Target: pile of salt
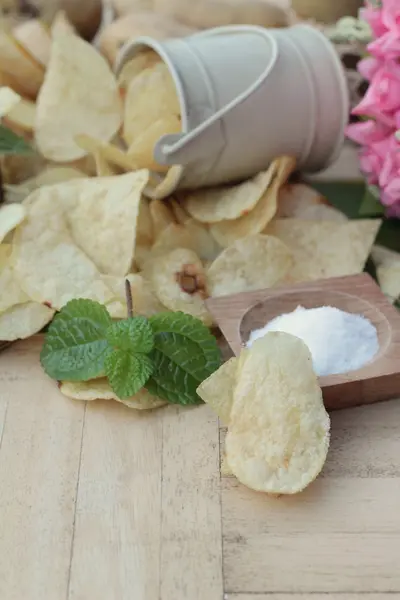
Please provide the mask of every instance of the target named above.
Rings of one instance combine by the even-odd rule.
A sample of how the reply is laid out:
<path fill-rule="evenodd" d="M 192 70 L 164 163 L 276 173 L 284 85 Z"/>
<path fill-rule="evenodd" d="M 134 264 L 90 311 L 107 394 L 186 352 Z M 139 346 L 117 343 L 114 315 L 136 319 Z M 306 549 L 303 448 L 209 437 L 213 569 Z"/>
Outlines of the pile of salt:
<path fill-rule="evenodd" d="M 294 335 L 302 339 L 309 348 L 311 353 L 315 372 L 320 376 L 344 373 L 358 369 L 370 362 L 380 348 L 376 329 L 372 323 L 363 316 L 342 311 L 335 307 L 325 306 L 309 309 L 299 306 L 293 312 L 280 315 L 271 321 L 263 328 L 252 331 L 247 346 L 270 331 L 280 331 Z"/>

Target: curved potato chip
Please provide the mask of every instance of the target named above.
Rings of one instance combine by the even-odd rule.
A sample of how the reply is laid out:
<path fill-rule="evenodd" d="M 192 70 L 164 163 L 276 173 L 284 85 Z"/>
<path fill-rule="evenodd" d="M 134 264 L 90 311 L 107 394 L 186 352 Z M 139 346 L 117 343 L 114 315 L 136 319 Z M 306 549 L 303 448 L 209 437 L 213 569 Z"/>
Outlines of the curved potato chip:
<path fill-rule="evenodd" d="M 383 293 L 389 297 L 389 299 L 393 302 L 400 298 L 400 254 L 397 260 L 388 260 L 377 266 L 376 272 L 378 281 Z"/>
<path fill-rule="evenodd" d="M 123 135 L 124 139 L 129 146 L 144 132 L 153 125 L 156 121 L 173 117 L 180 119 L 180 107 L 174 82 L 167 66 L 163 63 L 158 63 L 138 74 L 130 83 L 126 91 Z"/>
<path fill-rule="evenodd" d="M 175 165 L 170 168 L 164 177 L 154 172 L 150 184 L 145 191 L 152 199 L 165 199 L 174 191 L 181 177 L 182 171 L 182 165 Z"/>
<path fill-rule="evenodd" d="M 0 89 L 0 116 L 1 118 L 8 114 L 21 100 L 21 96 L 15 92 L 11 88 L 3 85 Z"/>
<path fill-rule="evenodd" d="M 146 69 L 162 62 L 162 60 L 158 54 L 152 49 L 147 49 L 140 52 L 134 57 L 124 64 L 118 76 L 118 84 L 123 89 L 127 89 L 131 81 L 139 74 Z"/>
<path fill-rule="evenodd" d="M 48 62 L 50 56 L 51 38 L 49 31 L 45 24 L 39 19 L 30 19 L 17 25 L 13 30 L 13 36 L 29 53 L 37 62 L 45 68 Z"/>
<path fill-rule="evenodd" d="M 186 211 L 183 207 L 181 202 L 173 198 L 169 198 L 168 202 L 173 212 L 175 219 L 178 223 L 182 225 L 186 223 L 188 221 L 192 220 L 191 217 Z"/>
<path fill-rule="evenodd" d="M 1 71 L 5 74 L 10 76 L 16 83 L 12 86 L 15 91 L 29 97 L 34 98 L 38 92 L 44 80 L 44 67 L 32 57 L 19 42 L 11 35 L 4 31 L 0 31 L 0 59 Z"/>
<path fill-rule="evenodd" d="M 254 208 L 268 188 L 274 175 L 274 169 L 268 169 L 268 171 L 262 172 L 251 179 L 235 185 L 223 186 L 190 192 L 183 198 L 183 205 L 187 212 L 198 221 L 205 223 L 215 223 L 226 220 L 234 220 L 246 215 Z"/>
<path fill-rule="evenodd" d="M 157 256 L 175 248 L 185 248 L 193 250 L 202 260 L 213 260 L 220 254 L 221 250 L 217 243 L 206 228 L 201 224 L 195 222 L 192 218 L 183 225 L 172 223 L 161 232 L 153 246 L 151 252 L 152 256 Z"/>
<path fill-rule="evenodd" d="M 154 238 L 156 241 L 164 229 L 168 227 L 171 223 L 175 223 L 174 216 L 168 204 L 160 199 L 154 199 L 150 201 L 149 208 L 153 226 Z"/>
<path fill-rule="evenodd" d="M 16 279 L 11 263 L 11 244 L 0 244 L 0 313 L 16 305 L 28 302 L 30 299 L 21 288 L 21 287 Z"/>
<path fill-rule="evenodd" d="M 295 165 L 295 160 L 290 157 L 281 157 L 272 163 L 269 170 L 271 175 L 271 182 L 267 189 L 253 209 L 246 215 L 235 220 L 223 221 L 211 225 L 210 232 L 219 244 L 223 247 L 228 247 L 237 240 L 244 237 L 257 234 L 262 232 L 275 215 L 277 208 L 277 201 L 279 190 L 294 169 Z"/>
<path fill-rule="evenodd" d="M 127 318 L 127 306 L 125 292 L 125 280 L 130 281 L 134 310 L 134 314 L 149 317 L 160 312 L 166 312 L 167 308 L 162 305 L 153 291 L 149 282 L 144 279 L 140 274 L 132 273 L 123 278 L 111 276 L 104 276 L 104 280 L 107 286 L 112 290 L 117 300 L 107 305 L 110 315 L 114 318 Z"/>
<path fill-rule="evenodd" d="M 271 223 L 265 232 L 280 239 L 293 252 L 294 264 L 286 278 L 286 282 L 300 282 L 332 277 L 356 274 L 362 271 L 382 221 L 378 219 L 362 219 L 342 222 L 330 221 L 311 221 L 287 218 L 277 220 Z"/>
<path fill-rule="evenodd" d="M 159 300 L 164 306 L 173 311 L 182 311 L 200 319 L 207 326 L 212 325 L 212 317 L 206 308 L 204 300 L 207 295 L 205 276 L 201 261 L 193 251 L 186 249 L 179 248 L 161 256 L 147 261 L 143 272 L 144 277 L 149 280 Z"/>
<path fill-rule="evenodd" d="M 325 462 L 329 445 L 330 418 L 324 407 L 321 390 L 312 366 L 311 354 L 304 342 L 295 336 L 276 331 L 273 335 L 268 333 L 243 352 L 240 357 L 226 442 L 226 456 L 229 467 L 241 483 L 255 490 L 275 494 L 293 494 L 301 491 L 317 477 Z"/>
<path fill-rule="evenodd" d="M 84 401 L 105 400 L 115 400 L 131 408 L 139 410 L 147 410 L 157 408 L 166 405 L 167 402 L 149 393 L 146 389 L 142 388 L 137 394 L 127 399 L 122 400 L 118 398 L 111 388 L 106 378 L 100 378 L 92 380 L 80 382 L 76 382 L 62 381 L 60 387 L 60 392 L 71 399 Z"/>
<path fill-rule="evenodd" d="M 207 273 L 210 295 L 215 296 L 227 295 L 251 290 L 271 287 L 283 279 L 293 265 L 292 255 L 288 247 L 275 237 L 260 234 L 240 239 L 222 252 L 208 269 Z"/>
<path fill-rule="evenodd" d="M 238 359 L 234 357 L 225 363 L 209 377 L 202 382 L 196 391 L 200 397 L 205 403 L 209 404 L 224 424 L 228 426 L 230 419 L 230 415 L 233 403 L 233 395 L 236 382 L 236 376 L 238 364 Z"/>
<path fill-rule="evenodd" d="M 39 332 L 51 321 L 55 311 L 42 304 L 34 302 L 28 302 L 13 306 L 0 314 L 0 340 L 5 341 L 13 341 L 27 338 Z"/>
<path fill-rule="evenodd" d="M 155 146 L 161 137 L 168 134 L 177 133 L 181 131 L 181 120 L 175 115 L 168 115 L 151 124 L 147 129 L 137 136 L 131 144 L 128 150 L 128 156 L 131 157 L 138 168 L 146 168 L 157 172 L 164 173 L 168 171 L 169 165 L 161 165 L 154 160 L 153 155 Z"/>
<path fill-rule="evenodd" d="M 4 240 L 6 236 L 18 226 L 24 219 L 26 215 L 26 209 L 22 205 L 18 204 L 8 204 L 0 207 L 0 243 Z"/>
<path fill-rule="evenodd" d="M 28 132 L 30 133 L 34 130 L 36 118 L 36 104 L 24 98 L 20 97 L 20 101 L 11 108 L 4 118 L 4 123 L 13 128 L 18 128 L 22 132 Z"/>
<path fill-rule="evenodd" d="M 328 205 L 326 198 L 309 185 L 302 183 L 288 183 L 279 189 L 278 200 L 277 218 L 297 217 L 298 215 L 311 206 L 320 205 Z"/>
<path fill-rule="evenodd" d="M 151 246 L 154 240 L 153 225 L 152 216 L 150 211 L 149 202 L 146 198 L 142 198 L 140 203 L 138 219 L 137 224 L 137 228 L 136 243 L 140 245 Z"/>
<path fill-rule="evenodd" d="M 75 137 L 80 134 L 90 135 L 102 141 L 109 141 L 120 128 L 122 117 L 122 107 L 116 80 L 105 59 L 87 42 L 75 35 L 66 32 L 57 36 L 53 41 L 50 59 L 44 82 L 39 94 L 37 102 L 36 128 L 35 137 L 40 152 L 48 159 L 58 162 L 69 162 L 85 156 L 86 152 L 76 144 Z"/>
<path fill-rule="evenodd" d="M 102 277 L 94 264 L 75 243 L 72 237 L 66 215 L 77 200 L 75 181 L 55 186 L 46 186 L 30 195 L 26 219 L 18 228 L 13 238 L 12 262 L 16 278 L 29 297 L 39 302 L 48 303 L 58 310 L 73 298 L 87 298 L 103 303 L 113 300 L 113 294 L 103 281 Z"/>
<path fill-rule="evenodd" d="M 106 161 L 129 172 L 137 168 L 132 159 L 128 157 L 127 153 L 115 145 L 107 142 L 104 142 L 89 135 L 83 134 L 75 135 L 75 141 L 78 146 L 85 151 L 96 156 L 96 153 L 100 152 Z"/>
<path fill-rule="evenodd" d="M 66 216 L 73 239 L 76 243 L 96 265 L 101 273 L 113 275 L 124 275 L 130 271 L 134 255 L 138 215 L 142 191 L 148 180 L 148 171 L 137 171 L 132 173 L 114 177 L 77 180 L 63 186 L 63 195 L 76 195 L 76 201 L 70 207 Z"/>

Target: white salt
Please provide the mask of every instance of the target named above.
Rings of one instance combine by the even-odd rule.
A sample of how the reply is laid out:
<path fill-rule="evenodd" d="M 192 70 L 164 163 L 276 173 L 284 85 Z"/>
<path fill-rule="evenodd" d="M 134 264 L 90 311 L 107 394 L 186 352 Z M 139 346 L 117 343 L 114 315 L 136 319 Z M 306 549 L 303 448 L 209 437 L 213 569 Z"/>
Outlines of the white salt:
<path fill-rule="evenodd" d="M 263 328 L 252 331 L 247 344 L 248 348 L 257 339 L 264 336 L 267 332 L 274 331 L 285 332 L 296 336 L 303 340 L 310 350 L 312 356 L 314 371 L 320 376 L 343 373 L 359 369 L 371 360 L 379 350 L 379 343 L 376 329 L 372 323 L 363 316 L 342 311 L 335 307 L 325 306 L 309 309 L 299 306 L 293 312 L 280 315 L 271 321 Z"/>

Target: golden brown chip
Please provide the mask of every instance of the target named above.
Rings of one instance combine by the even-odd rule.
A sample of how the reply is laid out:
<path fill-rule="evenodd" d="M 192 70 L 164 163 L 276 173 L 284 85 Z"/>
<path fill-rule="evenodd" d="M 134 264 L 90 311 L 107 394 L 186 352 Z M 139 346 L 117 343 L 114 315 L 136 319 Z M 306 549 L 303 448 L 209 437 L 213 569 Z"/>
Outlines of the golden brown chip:
<path fill-rule="evenodd" d="M 1 71 L 12 78 L 14 83 L 11 87 L 17 92 L 31 98 L 35 98 L 44 80 L 44 69 L 42 65 L 33 58 L 13 36 L 4 31 L 0 31 L 0 59 Z"/>
<path fill-rule="evenodd" d="M 48 29 L 40 19 L 31 19 L 25 21 L 16 26 L 13 30 L 13 37 L 20 43 L 22 47 L 26 49 L 36 62 L 45 68 L 48 62 L 50 55 L 51 41 L 51 37 Z"/>
<path fill-rule="evenodd" d="M 176 222 L 182 225 L 191 220 L 190 216 L 183 207 L 182 203 L 174 198 L 169 198 L 168 202 L 173 212 Z"/>
<path fill-rule="evenodd" d="M 44 82 L 37 99 L 36 142 L 41 153 L 48 159 L 58 162 L 66 162 L 75 160 L 85 156 L 86 152 L 76 144 L 75 136 L 85 134 L 105 142 L 109 141 L 118 132 L 122 119 L 122 106 L 116 80 L 107 63 L 94 47 L 74 34 L 64 32 L 56 36 L 53 40 L 50 59 Z"/>
<path fill-rule="evenodd" d="M 12 258 L 15 275 L 24 291 L 34 300 L 41 303 L 47 303 L 55 309 L 60 309 L 65 303 L 74 298 L 88 298 L 104 303 L 113 300 L 113 293 L 105 284 L 100 273 L 93 262 L 75 243 L 67 217 L 71 209 L 78 200 L 78 192 L 74 181 L 54 186 L 46 186 L 35 192 L 30 196 L 26 218 L 14 234 Z"/>
<path fill-rule="evenodd" d="M 184 196 L 183 205 L 185 209 L 192 217 L 201 222 L 206 223 L 217 223 L 226 220 L 234 220 L 244 216 L 254 209 L 261 198 L 268 188 L 274 175 L 274 169 L 269 169 L 244 182 L 234 185 L 229 185 L 189 192 Z"/>
<path fill-rule="evenodd" d="M 258 289 L 272 287 L 286 276 L 293 264 L 292 254 L 288 247 L 275 237 L 260 234 L 240 239 L 222 252 L 211 265 L 207 272 L 210 296 L 220 296 Z"/>
<path fill-rule="evenodd" d="M 143 274 L 150 282 L 159 300 L 164 306 L 173 311 L 182 311 L 200 319 L 207 325 L 212 325 L 212 318 L 205 305 L 204 299 L 208 296 L 205 273 L 201 261 L 193 251 L 181 247 L 158 257 L 151 259 L 145 263 Z"/>
<path fill-rule="evenodd" d="M 312 366 L 311 354 L 304 342 L 295 336 L 280 332 L 266 334 L 240 355 L 226 442 L 226 453 L 228 465 L 240 482 L 255 490 L 275 494 L 293 494 L 301 491 L 317 477 L 325 462 L 329 445 L 330 420 L 323 403 L 322 393 Z"/>
<path fill-rule="evenodd" d="M 123 137 L 129 146 L 134 143 L 137 138 L 157 121 L 167 119 L 168 121 L 172 117 L 180 118 L 180 108 L 175 86 L 167 66 L 163 63 L 158 63 L 138 74 L 130 83 L 126 92 Z"/>
<path fill-rule="evenodd" d="M 270 224 L 266 231 L 270 235 L 279 238 L 292 252 L 295 264 L 288 274 L 286 280 L 290 282 L 300 282 L 332 277 L 356 274 L 362 271 L 370 252 L 381 223 L 379 219 L 364 219 L 344 222 L 328 221 L 309 221 L 289 218 L 276 220 Z"/>
<path fill-rule="evenodd" d="M 153 222 L 150 210 L 149 202 L 146 198 L 142 198 L 140 204 L 137 226 L 136 244 L 141 245 L 147 246 L 151 246 L 154 240 Z"/>
<path fill-rule="evenodd" d="M 228 425 L 230 420 L 230 414 L 233 402 L 233 395 L 236 382 L 236 375 L 238 359 L 233 357 L 222 365 L 218 370 L 200 384 L 196 391 L 202 400 L 212 408 L 221 420 L 223 424 Z"/>
<path fill-rule="evenodd" d="M 22 205 L 18 204 L 8 204 L 0 207 L 0 243 L 5 239 L 7 235 L 17 227 L 24 219 L 26 215 L 26 209 Z"/>
<path fill-rule="evenodd" d="M 16 305 L 0 313 L 0 341 L 13 341 L 27 338 L 41 331 L 51 320 L 55 311 L 43 304 L 35 302 L 28 302 Z"/>
<path fill-rule="evenodd" d="M 133 306 L 134 314 L 149 317 L 160 312 L 166 312 L 168 309 L 162 305 L 155 293 L 152 289 L 150 283 L 143 278 L 139 273 L 132 273 L 123 278 L 111 276 L 104 276 L 104 280 L 107 286 L 111 289 L 115 296 L 115 301 L 106 305 L 112 317 L 121 319 L 127 317 L 127 307 L 125 291 L 125 280 L 127 279 L 130 283 L 133 302 Z"/>
<path fill-rule="evenodd" d="M 169 115 L 157 120 L 153 123 L 144 131 L 136 137 L 130 145 L 128 151 L 128 155 L 137 166 L 139 168 L 146 168 L 157 172 L 164 173 L 168 171 L 169 167 L 165 165 L 160 165 L 154 160 L 153 155 L 155 146 L 161 137 L 168 134 L 177 133 L 181 131 L 181 120 L 175 115 Z"/>
<path fill-rule="evenodd" d="M 164 229 L 168 227 L 171 223 L 175 223 L 174 216 L 168 204 L 161 200 L 155 199 L 150 201 L 149 209 L 152 220 L 154 236 L 154 238 L 156 241 Z"/>
<path fill-rule="evenodd" d="M 277 200 L 279 191 L 295 167 L 295 160 L 289 157 L 281 157 L 272 163 L 270 167 L 271 182 L 266 191 L 261 197 L 253 209 L 247 214 L 235 220 L 223 221 L 211 225 L 210 230 L 217 242 L 223 247 L 228 247 L 237 240 L 244 237 L 257 234 L 262 232 L 275 215 L 277 208 Z"/>
<path fill-rule="evenodd" d="M 106 378 L 99 378 L 93 380 L 78 382 L 73 382 L 65 381 L 61 382 L 60 390 L 62 394 L 72 399 L 85 401 L 104 400 L 115 400 L 131 408 L 139 410 L 148 410 L 164 406 L 167 402 L 149 393 L 146 389 L 142 388 L 137 394 L 127 399 L 122 400 L 118 398 L 111 388 Z"/>
<path fill-rule="evenodd" d="M 193 250 L 202 260 L 213 260 L 219 255 L 221 249 L 209 232 L 201 223 L 197 223 L 191 219 L 183 225 L 172 223 L 165 228 L 159 235 L 153 247 L 151 252 L 153 256 L 157 256 L 175 248 L 185 248 Z"/>
<path fill-rule="evenodd" d="M 136 169 L 137 167 L 133 161 L 127 154 L 127 153 L 115 145 L 107 142 L 104 142 L 89 135 L 83 134 L 75 136 L 75 142 L 80 148 L 96 157 L 96 153 L 100 153 L 106 161 L 124 170 L 129 172 Z"/>

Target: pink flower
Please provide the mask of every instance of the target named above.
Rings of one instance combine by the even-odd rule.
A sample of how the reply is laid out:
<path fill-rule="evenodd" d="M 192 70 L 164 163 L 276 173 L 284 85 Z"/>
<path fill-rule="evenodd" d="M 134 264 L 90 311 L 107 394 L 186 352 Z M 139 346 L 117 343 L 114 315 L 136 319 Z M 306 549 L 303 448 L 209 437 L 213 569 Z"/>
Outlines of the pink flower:
<path fill-rule="evenodd" d="M 358 62 L 357 69 L 361 76 L 368 81 L 371 81 L 374 76 L 382 65 L 383 64 L 381 60 L 374 57 L 368 57 L 363 59 Z"/>
<path fill-rule="evenodd" d="M 393 181 L 400 178 L 400 144 L 393 134 L 387 144 L 381 171 L 379 175 L 379 185 L 387 191 L 388 186 L 390 186 Z"/>
<path fill-rule="evenodd" d="M 400 5 L 399 0 L 383 0 L 381 13 L 381 21 L 383 26 L 396 33 L 400 36 Z"/>
<path fill-rule="evenodd" d="M 396 60 L 400 53 L 400 33 L 389 31 L 384 34 L 369 44 L 368 44 L 367 48 L 370 53 L 377 58 L 384 60 Z"/>
<path fill-rule="evenodd" d="M 356 115 L 378 115 L 382 112 L 390 113 L 400 108 L 400 65 L 393 62 L 390 62 L 381 67 L 376 73 L 373 78 L 365 96 L 357 106 L 351 111 Z"/>
<path fill-rule="evenodd" d="M 364 121 L 348 125 L 346 132 L 347 137 L 353 141 L 361 145 L 369 145 L 383 140 L 389 136 L 391 132 L 391 128 L 388 127 L 371 119 L 371 120 Z"/>
<path fill-rule="evenodd" d="M 400 174 L 399 177 L 395 178 L 382 190 L 381 197 L 381 202 L 386 206 L 392 209 L 390 212 L 392 216 L 400 216 Z"/>
<path fill-rule="evenodd" d="M 366 7 L 360 10 L 360 18 L 365 21 L 369 24 L 375 37 L 378 37 L 386 32 L 387 28 L 383 21 L 383 12 L 382 10 L 371 5 L 370 3 L 366 2 Z"/>
<path fill-rule="evenodd" d="M 379 173 L 381 172 L 383 165 L 383 159 L 377 151 L 376 153 L 376 149 L 373 145 L 364 147 L 359 153 L 360 169 L 365 175 L 369 184 L 374 185 L 378 184 L 379 178 Z"/>

